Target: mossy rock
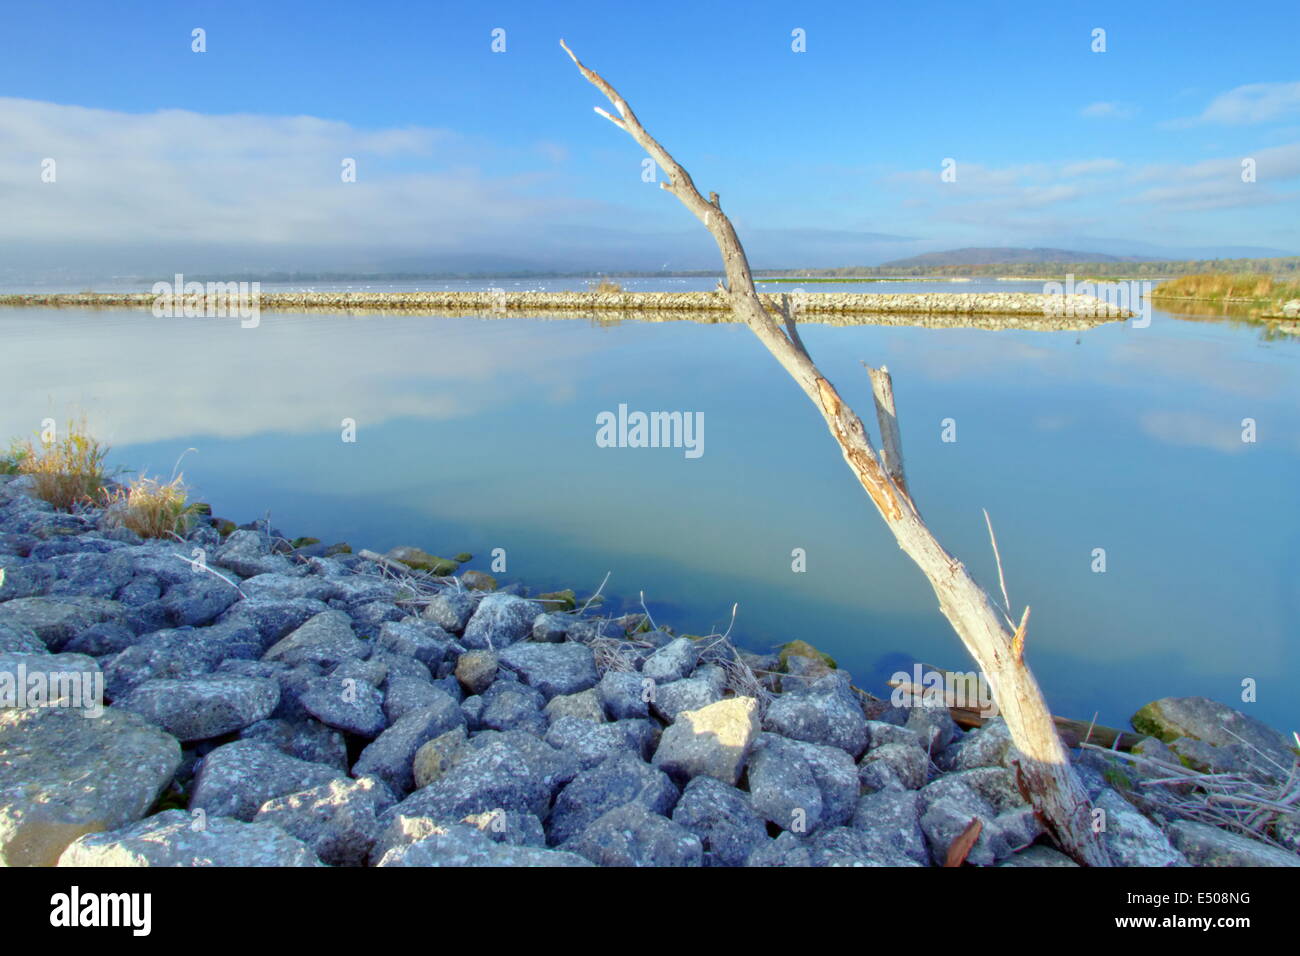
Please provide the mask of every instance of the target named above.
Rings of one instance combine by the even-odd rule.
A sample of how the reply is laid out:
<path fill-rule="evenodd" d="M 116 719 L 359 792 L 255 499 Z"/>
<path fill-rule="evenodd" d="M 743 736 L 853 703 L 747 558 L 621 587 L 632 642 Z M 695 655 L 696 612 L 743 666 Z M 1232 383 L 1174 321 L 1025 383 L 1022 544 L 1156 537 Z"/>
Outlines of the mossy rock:
<path fill-rule="evenodd" d="M 473 559 L 473 555 L 467 552 L 461 552 L 454 556 L 454 560 L 461 564 L 467 563 L 469 561 Z"/>
<path fill-rule="evenodd" d="M 321 543 L 319 539 L 312 537 L 299 537 L 294 539 L 291 542 L 293 548 L 297 549 Z"/>
<path fill-rule="evenodd" d="M 223 538 L 229 536 L 233 531 L 238 530 L 238 526 L 234 522 L 227 519 L 222 519 L 218 518 L 213 520 L 213 525 Z"/>
<path fill-rule="evenodd" d="M 577 608 L 576 594 L 572 588 L 559 591 L 543 593 L 536 596 L 535 600 L 541 602 L 547 611 L 571 611 Z"/>
<path fill-rule="evenodd" d="M 479 571 L 471 570 L 463 573 L 461 577 L 462 584 L 471 590 L 488 592 L 496 590 L 498 585 L 496 579 L 492 575 Z"/>
<path fill-rule="evenodd" d="M 390 550 L 384 557 L 403 564 L 415 570 L 426 571 L 436 576 L 443 577 L 452 575 L 458 570 L 459 566 L 458 562 L 430 554 L 418 548 L 407 546 L 400 546 Z"/>
<path fill-rule="evenodd" d="M 802 657 L 820 661 L 832 669 L 838 669 L 838 665 L 834 658 L 818 650 L 806 641 L 796 640 L 778 647 L 778 655 L 782 671 L 788 671 L 788 661 L 791 656 Z"/>

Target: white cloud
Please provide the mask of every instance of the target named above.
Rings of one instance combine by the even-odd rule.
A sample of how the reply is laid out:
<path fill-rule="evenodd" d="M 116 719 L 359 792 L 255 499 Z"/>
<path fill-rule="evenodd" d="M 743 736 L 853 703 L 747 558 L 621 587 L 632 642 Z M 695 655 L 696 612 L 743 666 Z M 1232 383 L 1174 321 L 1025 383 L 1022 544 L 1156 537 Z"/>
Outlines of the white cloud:
<path fill-rule="evenodd" d="M 1289 82 L 1260 83 L 1243 85 L 1216 96 L 1197 119 L 1198 122 L 1236 125 L 1261 123 L 1300 114 L 1300 81 Z"/>
<path fill-rule="evenodd" d="M 537 195 L 545 174 L 487 177 L 472 164 L 477 149 L 452 131 L 429 128 L 363 130 L 346 123 L 305 116 L 207 115 L 181 110 L 136 114 L 0 97 L 0 195 L 6 214 L 0 218 L 0 241 L 224 242 L 257 245 L 319 244 L 456 249 L 542 223 L 575 206 L 569 198 Z M 356 183 L 344 183 L 340 174 L 345 157 L 357 161 Z M 41 182 L 42 160 L 55 160 L 56 182 Z"/>
<path fill-rule="evenodd" d="M 1080 115 L 1087 118 L 1106 119 L 1127 119 L 1135 115 L 1137 111 L 1136 107 L 1121 103 L 1104 101 L 1090 104 L 1080 111 Z"/>

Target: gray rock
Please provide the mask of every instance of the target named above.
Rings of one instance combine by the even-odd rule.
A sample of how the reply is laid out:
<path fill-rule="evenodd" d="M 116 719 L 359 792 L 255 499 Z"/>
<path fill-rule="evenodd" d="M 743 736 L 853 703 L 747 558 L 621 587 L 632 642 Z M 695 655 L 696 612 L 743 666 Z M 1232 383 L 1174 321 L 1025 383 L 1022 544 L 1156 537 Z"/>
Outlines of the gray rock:
<path fill-rule="evenodd" d="M 244 626 L 219 624 L 202 629 L 186 628 L 162 630 L 143 636 L 134 644 L 108 659 L 103 666 L 107 693 L 112 700 L 125 697 L 133 688 L 149 680 L 195 678 L 212 672 L 224 661 L 235 659 L 251 660 L 261 653 L 260 641 L 252 630 Z"/>
<path fill-rule="evenodd" d="M 452 634 L 461 635 L 474 613 L 482 596 L 465 592 L 447 591 L 433 597 L 427 602 L 421 615 L 424 619 L 433 622 Z"/>
<path fill-rule="evenodd" d="M 883 744 L 868 752 L 859 763 L 859 781 L 864 788 L 875 791 L 891 788 L 916 790 L 924 786 L 928 778 L 930 760 L 922 748 L 900 743 Z"/>
<path fill-rule="evenodd" d="M 310 848 L 280 828 L 266 823 L 247 823 L 220 817 L 209 817 L 203 822 L 180 810 L 169 810 L 122 829 L 81 837 L 69 846 L 58 860 L 60 867 L 298 867 L 323 865 Z"/>
<path fill-rule="evenodd" d="M 1232 832 L 1205 824 L 1189 821 L 1177 821 L 1168 829 L 1169 838 L 1174 847 L 1182 853 L 1191 865 L 1206 867 L 1300 867 L 1300 856 Z"/>
<path fill-rule="evenodd" d="M 432 706 L 408 713 L 381 734 L 363 750 L 352 770 L 353 776 L 372 775 L 383 781 L 399 799 L 415 788 L 413 764 L 416 753 L 423 744 L 463 725 L 464 718 L 457 702 L 444 692 L 439 692 L 439 698 Z"/>
<path fill-rule="evenodd" d="M 574 694 L 595 686 L 598 679 L 593 653 L 590 648 L 578 643 L 562 643 L 558 644 L 523 642 L 505 648 L 498 654 L 500 663 L 519 674 L 523 682 L 538 689 L 549 699 L 558 695 Z"/>
<path fill-rule="evenodd" d="M 940 704 L 934 705 L 916 704 L 908 709 L 906 727 L 915 731 L 921 739 L 922 746 L 931 755 L 936 755 L 944 751 L 957 736 L 959 731 L 947 706 Z"/>
<path fill-rule="evenodd" d="M 596 688 L 597 693 L 604 709 L 612 720 L 649 716 L 649 696 L 657 689 L 653 681 L 634 672 L 607 671 L 601 678 Z"/>
<path fill-rule="evenodd" d="M 993 865 L 1009 857 L 1016 848 L 1032 841 L 1041 831 L 1016 787 L 1013 772 L 1004 768 L 978 768 L 945 774 L 919 791 L 923 809 L 921 826 L 929 843 L 933 862 L 942 865 L 952 844 L 975 817 L 981 821 L 982 830 L 966 859 L 970 863 L 983 866 Z"/>
<path fill-rule="evenodd" d="M 676 638 L 650 655 L 641 668 L 642 675 L 655 681 L 659 684 L 666 684 L 689 676 L 699 661 L 699 650 L 696 643 L 687 638 Z"/>
<path fill-rule="evenodd" d="M 839 747 L 857 759 L 866 750 L 867 742 L 866 716 L 854 695 L 838 671 L 819 679 L 808 686 L 783 693 L 769 706 L 763 722 L 763 728 L 789 738 Z"/>
<path fill-rule="evenodd" d="M 957 743 L 943 751 L 942 757 L 935 760 L 943 770 L 962 770 L 995 766 L 1010 767 L 1019 757 L 1019 752 L 1012 742 L 1010 732 L 1003 718 L 999 716 L 989 720 L 981 727 L 967 734 Z"/>
<path fill-rule="evenodd" d="M 299 576 L 280 573 L 264 573 L 247 578 L 240 586 L 247 599 L 255 601 L 291 601 L 297 599 L 307 599 L 327 601 L 340 596 L 340 588 L 335 580 L 313 575 Z"/>
<path fill-rule="evenodd" d="M 349 678 L 315 677 L 307 680 L 305 687 L 298 697 L 302 709 L 310 716 L 331 727 L 369 739 L 379 736 L 387 726 L 382 693 L 370 683 Z"/>
<path fill-rule="evenodd" d="M 407 616 L 406 612 L 389 602 L 385 601 L 372 601 L 351 608 L 348 612 L 352 619 L 356 630 L 363 635 L 377 634 L 386 622 L 400 621 Z"/>
<path fill-rule="evenodd" d="M 1037 844 L 1016 853 L 998 865 L 1002 867 L 1078 867 L 1076 863 L 1067 856 L 1059 851 L 1045 845 Z"/>
<path fill-rule="evenodd" d="M 202 626 L 210 623 L 240 599 L 239 591 L 234 585 L 211 574 L 199 572 L 191 574 L 190 580 L 171 586 L 161 600 L 162 607 L 168 615 L 170 623 L 174 626 Z"/>
<path fill-rule="evenodd" d="M 1265 756 L 1255 758 L 1253 769 L 1262 776 L 1272 777 L 1285 776 L 1294 764 L 1296 757 L 1292 742 L 1287 736 L 1252 717 L 1205 697 L 1163 698 L 1145 705 L 1132 717 L 1132 724 L 1139 733 L 1156 737 L 1169 744 L 1181 737 L 1194 738 L 1216 747 L 1234 747 L 1245 744 L 1249 753 L 1254 754 L 1253 747 Z"/>
<path fill-rule="evenodd" d="M 0 653 L 0 708 L 52 706 L 58 702 L 62 706 L 90 712 L 87 716 L 98 712 L 103 705 L 104 681 L 98 662 L 93 658 L 82 654 L 62 652 L 54 654 L 44 651 L 37 653 Z"/>
<path fill-rule="evenodd" d="M 515 681 L 498 680 L 481 695 L 482 707 L 476 726 L 493 730 L 524 730 L 538 736 L 544 735 L 547 728 L 547 720 L 541 712 L 546 700 L 541 692 L 534 688 Z"/>
<path fill-rule="evenodd" d="M 261 806 L 268 800 L 344 778 L 337 770 L 323 765 L 310 763 L 289 757 L 265 742 L 254 740 L 239 740 L 216 748 L 204 758 L 196 776 L 189 806 L 191 811 L 201 809 L 211 816 L 227 816 L 250 822 Z"/>
<path fill-rule="evenodd" d="M 434 671 L 443 661 L 455 659 L 460 649 L 450 634 L 434 623 L 413 618 L 407 620 L 385 623 L 380 627 L 376 645 L 394 653 L 414 658 Z"/>
<path fill-rule="evenodd" d="M 139 684 L 118 704 L 122 708 L 136 712 L 184 742 L 213 738 L 240 730 L 268 717 L 278 705 L 280 692 L 278 683 L 272 679 L 226 675 L 210 675 L 191 679 L 156 679 Z"/>
<path fill-rule="evenodd" d="M 1184 855 L 1176 850 L 1161 830 L 1113 790 L 1107 789 L 1093 800 L 1093 808 L 1105 811 L 1103 839 L 1113 864 L 1119 866 L 1156 867 L 1183 866 L 1187 865 Z"/>
<path fill-rule="evenodd" d="M 856 808 L 859 787 L 856 768 L 847 753 L 835 747 L 792 740 L 768 733 L 758 735 L 749 761 L 748 780 L 755 812 L 784 829 L 807 833 L 844 824 L 851 819 Z"/>
<path fill-rule="evenodd" d="M 637 803 L 655 814 L 664 815 L 672 811 L 680 792 L 665 774 L 647 765 L 633 754 L 622 753 L 611 756 L 596 766 L 581 772 L 561 790 L 546 822 L 550 844 L 556 845 L 577 836 L 606 812 L 629 803 Z"/>
<path fill-rule="evenodd" d="M 41 639 L 50 650 L 57 651 L 84 629 L 104 621 L 119 620 L 125 612 L 124 606 L 115 601 L 100 598 L 73 596 L 37 597 L 17 598 L 0 604 L 0 627 L 29 630 Z"/>
<path fill-rule="evenodd" d="M 559 695 L 552 698 L 542 710 L 550 725 L 564 717 L 574 717 L 596 723 L 606 722 L 605 714 L 596 689 L 591 688 L 575 694 Z"/>
<path fill-rule="evenodd" d="M 859 800 L 850 826 L 861 832 L 866 851 L 872 859 L 918 865 L 929 865 L 930 855 L 924 834 L 920 826 L 921 804 L 919 795 L 913 790 L 888 789 L 864 795 Z M 880 865 L 894 865 L 890 862 L 885 862 Z"/>
<path fill-rule="evenodd" d="M 460 824 L 446 827 L 439 827 L 423 839 L 393 848 L 383 855 L 375 865 L 407 867 L 523 867 L 589 866 L 588 860 L 573 853 L 494 841 L 476 826 Z"/>
<path fill-rule="evenodd" d="M 672 813 L 673 821 L 695 834 L 701 840 L 704 866 L 743 866 L 751 853 L 768 840 L 765 822 L 754 810 L 749 794 L 707 776 L 697 776 L 686 786 Z"/>
<path fill-rule="evenodd" d="M 573 755 L 583 770 L 594 767 L 610 756 L 621 753 L 632 753 L 639 760 L 643 759 L 648 736 L 644 722 L 624 721 L 597 723 L 577 717 L 563 717 L 551 724 L 544 737 L 548 744 Z"/>
<path fill-rule="evenodd" d="M 269 536 L 258 531 L 246 530 L 233 531 L 211 557 L 208 563 L 231 570 L 242 577 L 251 577 L 266 573 L 290 573 L 294 567 L 287 559 L 279 555 L 272 555 Z"/>
<path fill-rule="evenodd" d="M 412 677 L 399 675 L 388 679 L 384 688 L 384 712 L 390 725 L 395 723 L 408 713 L 431 706 L 445 696 L 450 696 L 446 690 L 427 681 Z"/>
<path fill-rule="evenodd" d="M 241 731 L 240 738 L 265 742 L 286 755 L 312 763 L 319 763 L 344 772 L 348 769 L 348 757 L 346 743 L 341 733 L 311 718 L 305 717 L 298 721 L 273 718 L 257 722 Z"/>
<path fill-rule="evenodd" d="M 714 703 L 698 710 L 681 712 L 673 723 L 663 733 L 653 758 L 654 764 L 682 784 L 699 774 L 706 774 L 734 786 L 738 781 L 759 730 L 758 702 L 752 697 L 736 697 Z"/>
<path fill-rule="evenodd" d="M 67 845 L 83 834 L 120 827 L 140 819 L 152 806 L 180 766 L 182 752 L 177 741 L 137 715 L 109 707 L 95 720 L 74 709 L 48 708 L 0 709 L 0 856 L 0 864 L 10 866 L 53 866 Z"/>
<path fill-rule="evenodd" d="M 45 595 L 58 579 L 58 573 L 50 563 L 7 561 L 0 564 L 0 568 L 4 573 L 0 578 L 0 602 Z M 113 597 L 110 593 L 100 597 Z"/>
<path fill-rule="evenodd" d="M 776 839 L 770 840 L 756 848 L 747 859 L 746 866 L 751 867 L 810 867 L 812 863 L 810 841 L 796 835 L 788 831 L 783 831 Z"/>
<path fill-rule="evenodd" d="M 485 731 L 474 736 L 443 775 L 403 800 L 390 815 L 426 816 L 442 822 L 460 820 L 469 815 L 497 810 L 529 812 L 542 817 L 547 812 L 554 794 L 577 774 L 577 765 L 574 759 L 524 731 Z"/>
<path fill-rule="evenodd" d="M 316 787 L 269 800 L 258 810 L 253 822 L 276 825 L 311 848 L 320 859 L 331 866 L 364 866 L 381 829 L 378 817 L 395 803 L 394 798 L 383 783 L 370 776 L 354 780 L 334 780 Z"/>
<path fill-rule="evenodd" d="M 684 827 L 647 809 L 642 803 L 630 802 L 606 812 L 583 830 L 581 834 L 560 847 L 575 852 L 597 864 L 606 866 L 665 867 L 701 866 L 703 862 L 703 848 L 699 837 Z"/>
<path fill-rule="evenodd" d="M 500 592 L 494 592 L 483 597 L 464 628 L 463 643 L 467 648 L 500 650 L 525 639 L 531 634 L 532 622 L 543 609 L 537 602 Z"/>
<path fill-rule="evenodd" d="M 0 653 L 48 653 L 48 648 L 32 629 L 24 625 L 13 624 L 9 625 L 0 624 Z M 70 648 L 69 650 L 87 653 L 77 648 Z"/>
<path fill-rule="evenodd" d="M 679 713 L 689 710 L 698 710 L 723 698 L 721 692 L 714 682 L 706 677 L 696 676 L 679 680 L 657 687 L 652 706 L 654 713 L 667 723 L 671 723 Z"/>
<path fill-rule="evenodd" d="M 82 631 L 74 638 L 64 645 L 64 651 L 86 654 L 98 657 L 116 654 L 136 643 L 140 636 L 124 625 L 112 622 L 104 622 L 92 626 Z"/>
<path fill-rule="evenodd" d="M 308 663 L 331 667 L 349 659 L 362 659 L 369 655 L 369 644 L 356 638 L 348 615 L 340 611 L 326 611 L 314 616 L 265 652 L 262 659 L 269 661 L 281 661 L 292 666 Z"/>
<path fill-rule="evenodd" d="M 813 867 L 914 867 L 926 865 L 909 857 L 890 855 L 870 839 L 870 835 L 862 830 L 848 827 L 835 827 L 822 830 L 813 836 L 807 846 L 809 853 L 809 865 Z"/>
<path fill-rule="evenodd" d="M 311 599 L 295 599 L 291 600 L 246 600 L 236 603 L 218 619 L 218 624 L 238 623 L 253 628 L 261 637 L 263 649 L 269 648 L 304 624 L 313 617 L 328 610 L 327 605 L 320 601 Z"/>

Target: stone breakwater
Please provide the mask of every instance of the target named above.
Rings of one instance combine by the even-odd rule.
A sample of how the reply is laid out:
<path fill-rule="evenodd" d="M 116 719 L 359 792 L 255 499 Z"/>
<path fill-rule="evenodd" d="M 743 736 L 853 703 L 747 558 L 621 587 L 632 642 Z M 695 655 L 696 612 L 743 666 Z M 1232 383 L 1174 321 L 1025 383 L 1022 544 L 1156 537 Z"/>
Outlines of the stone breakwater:
<path fill-rule="evenodd" d="M 479 314 L 524 314 L 554 312 L 730 313 L 725 296 L 716 292 L 630 292 L 608 293 L 557 292 L 429 292 L 399 293 L 270 292 L 257 295 L 258 308 L 270 311 L 372 311 L 417 314 L 468 312 Z M 800 316 L 818 316 L 844 314 L 881 315 L 988 316 L 1050 316 L 1104 320 L 1131 318 L 1131 312 L 1092 296 L 1019 293 L 929 293 L 919 294 L 795 293 L 789 298 Z M 157 297 L 149 293 L 61 293 L 0 296 L 0 305 L 63 307 L 118 307 L 151 309 Z M 780 306 L 780 294 L 760 293 L 760 299 L 770 310 Z M 234 307 L 232 298 L 222 292 L 212 297 L 217 308 Z"/>
<path fill-rule="evenodd" d="M 284 536 L 261 521 L 235 530 L 219 519 L 202 519 L 182 541 L 142 540 L 97 508 L 60 513 L 27 492 L 24 479 L 0 479 L 0 693 L 20 670 L 67 690 L 76 675 L 99 675 L 108 704 L 94 717 L 52 694 L 42 705 L 0 707 L 0 864 L 110 866 L 216 865 L 338 866 L 724 866 L 937 865 L 974 818 L 984 826 L 966 861 L 974 865 L 1067 866 L 1015 786 L 1016 752 L 1000 719 L 963 732 L 945 707 L 896 706 L 856 690 L 846 673 L 802 641 L 770 654 L 739 651 L 719 636 L 692 637 L 652 628 L 643 614 L 615 618 L 578 610 L 571 591 L 541 596 L 434 558 L 435 575 L 407 573 L 396 558 L 429 565 L 418 549 L 393 549 L 386 560 Z M 1300 818 L 1293 814 L 1274 825 L 1271 845 L 1154 807 L 1141 769 L 1085 749 L 1076 765 L 1097 807 L 1106 810 L 1105 840 L 1117 865 L 1300 865 Z M 1134 716 L 1146 750 L 1212 762 L 1239 758 L 1239 740 L 1284 761 L 1292 757 L 1279 733 L 1202 697 L 1158 700 Z"/>

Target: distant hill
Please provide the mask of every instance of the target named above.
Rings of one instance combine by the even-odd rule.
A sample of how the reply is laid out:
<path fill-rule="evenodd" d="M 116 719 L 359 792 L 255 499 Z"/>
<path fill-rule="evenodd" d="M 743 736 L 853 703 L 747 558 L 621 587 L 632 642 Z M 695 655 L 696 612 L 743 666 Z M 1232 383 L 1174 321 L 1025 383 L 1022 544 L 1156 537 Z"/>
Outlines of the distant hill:
<path fill-rule="evenodd" d="M 973 247 L 941 252 L 927 253 L 884 263 L 880 268 L 902 268 L 967 265 L 1038 263 L 1104 263 L 1154 261 L 1152 257 L 1134 256 L 1122 256 L 1046 248 L 986 247 Z"/>

